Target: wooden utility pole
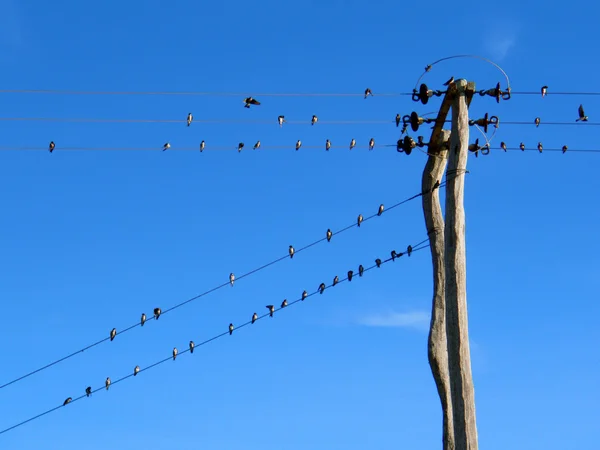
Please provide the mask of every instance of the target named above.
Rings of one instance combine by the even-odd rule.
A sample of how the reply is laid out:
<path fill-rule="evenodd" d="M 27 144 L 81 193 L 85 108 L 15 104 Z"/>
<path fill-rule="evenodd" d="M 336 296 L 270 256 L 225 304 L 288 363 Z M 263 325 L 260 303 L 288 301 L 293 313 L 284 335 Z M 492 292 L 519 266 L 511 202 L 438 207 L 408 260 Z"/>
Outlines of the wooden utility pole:
<path fill-rule="evenodd" d="M 475 420 L 474 392 L 471 372 L 466 307 L 465 235 L 463 198 L 469 135 L 468 110 L 475 88 L 474 84 L 459 80 L 449 86 L 439 111 L 428 145 L 429 158 L 425 167 L 422 180 L 423 208 L 432 257 L 434 286 L 432 313 L 428 343 L 428 357 L 442 406 L 443 414 L 443 450 L 477 450 L 477 436 Z M 434 187 L 440 183 L 448 157 L 449 161 L 446 182 L 446 223 L 444 224 L 438 190 Z M 452 106 L 452 132 L 441 129 Z"/>
<path fill-rule="evenodd" d="M 433 269 L 433 293 L 432 310 L 428 343 L 428 358 L 442 406 L 443 418 L 443 450 L 455 450 L 454 429 L 453 421 L 446 332 L 445 266 L 444 261 L 444 222 L 439 195 L 439 189 L 434 187 L 440 185 L 446 166 L 448 153 L 447 148 L 450 136 L 450 131 L 442 129 L 451 105 L 451 96 L 446 94 L 430 139 L 428 149 L 429 156 L 422 177 L 422 203 L 427 231 L 429 238 Z"/>
<path fill-rule="evenodd" d="M 455 445 L 457 450 L 478 450 L 475 409 L 474 390 L 471 368 L 466 298 L 466 259 L 465 236 L 464 186 L 469 140 L 468 97 L 472 98 L 475 88 L 474 83 L 468 83 L 463 79 L 455 81 L 456 91 L 452 105 L 452 128 L 450 140 L 446 190 L 445 257 L 446 332 L 448 348 L 448 357 L 451 391 Z"/>

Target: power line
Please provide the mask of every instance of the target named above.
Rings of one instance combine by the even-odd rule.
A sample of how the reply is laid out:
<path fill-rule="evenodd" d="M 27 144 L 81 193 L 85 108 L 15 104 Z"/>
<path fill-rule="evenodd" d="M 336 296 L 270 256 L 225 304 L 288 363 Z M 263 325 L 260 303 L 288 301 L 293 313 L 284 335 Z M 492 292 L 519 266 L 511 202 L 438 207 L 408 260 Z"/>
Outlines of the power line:
<path fill-rule="evenodd" d="M 111 340 L 110 335 L 84 347 L 80 349 L 32 371 L 1 385 L 0 389 L 5 388 L 26 378 L 58 364 L 94 347 Z M 352 224 L 332 233 L 315 241 L 302 247 L 295 249 L 295 254 L 310 248 L 325 241 L 329 241 L 332 237 L 340 234 L 352 228 L 361 226 L 358 221 L 354 221 Z M 200 294 L 162 311 L 162 315 L 179 308 L 209 294 L 230 284 L 230 280 L 214 287 Z M 427 193 L 432 192 L 421 192 L 385 208 L 381 214 L 378 212 L 363 218 L 361 222 L 362 223 L 384 214 Z M 238 281 L 256 273 L 284 260 L 291 257 L 287 254 L 234 278 Z M 137 321 L 136 323 L 125 328 L 117 333 L 118 336 L 142 325 L 141 321 Z M 145 322 L 155 320 L 155 316 L 150 315 Z M 443 187 L 449 178 L 447 177 L 445 182 L 441 183 L 438 187 Z M 459 175 L 452 175 L 451 179 Z"/>
<path fill-rule="evenodd" d="M 367 272 L 373 269 L 401 257 L 405 254 L 410 254 L 423 249 L 429 247 L 429 244 L 423 245 L 428 239 L 416 244 L 413 249 L 410 245 L 405 252 L 398 252 L 395 255 L 384 260 L 376 260 L 375 264 L 364 269 L 358 276 L 361 277 Z M 332 287 L 343 282 L 349 281 L 349 276 L 328 285 L 323 283 L 318 289 L 309 294 L 303 295 L 301 297 L 278 308 L 274 308 L 273 314 L 305 300 Z M 10 427 L 0 431 L 0 435 L 49 414 L 67 405 L 87 397 L 88 393 L 80 396 L 72 399 L 69 403 L 60 405 L 52 408 Z M 257 321 L 271 315 L 271 311 L 246 322 L 234 328 L 233 330 L 220 333 L 195 345 L 194 350 L 198 348 L 252 324 Z M 168 357 L 160 360 L 144 368 L 140 368 L 136 375 L 151 369 L 173 359 L 173 354 Z M 125 380 L 134 376 L 134 372 L 130 372 L 129 374 L 110 382 L 110 387 Z M 90 391 L 90 395 L 103 390 L 107 390 L 106 386 L 102 386 Z M 178 352 L 176 357 L 180 357 L 183 354 L 190 352 L 190 347 Z"/>
<path fill-rule="evenodd" d="M 69 95 L 146 95 L 155 96 L 159 95 L 168 96 L 204 96 L 227 97 L 239 97 L 242 99 L 248 96 L 249 92 L 221 92 L 199 91 L 91 91 L 83 90 L 35 89 L 1 89 L 0 93 L 23 94 L 46 94 Z M 285 93 L 266 92 L 262 93 L 252 93 L 252 97 L 361 97 L 365 98 L 365 93 L 318 93 L 314 92 L 310 93 Z M 372 97 L 379 97 L 411 96 L 413 93 L 402 93 L 398 92 L 384 93 L 375 92 Z"/>
<path fill-rule="evenodd" d="M 512 151 L 535 151 L 540 153 L 549 152 L 556 152 L 569 153 L 573 152 L 588 153 L 600 153 L 600 149 L 571 149 L 567 147 L 566 149 L 562 148 L 547 148 L 543 147 L 541 152 L 537 147 L 533 148 L 526 148 L 522 149 L 519 147 L 506 147 L 506 149 L 500 148 L 496 148 L 490 149 L 496 152 L 501 150 Z"/>

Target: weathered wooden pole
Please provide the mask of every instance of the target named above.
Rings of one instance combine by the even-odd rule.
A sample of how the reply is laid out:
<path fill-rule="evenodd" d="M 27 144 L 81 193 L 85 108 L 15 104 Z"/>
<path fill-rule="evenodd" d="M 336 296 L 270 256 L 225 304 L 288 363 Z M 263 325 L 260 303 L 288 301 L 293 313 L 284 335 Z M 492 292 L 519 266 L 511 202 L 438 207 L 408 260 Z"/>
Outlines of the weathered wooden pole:
<path fill-rule="evenodd" d="M 466 295 L 466 260 L 465 235 L 464 184 L 468 152 L 469 138 L 468 105 L 475 89 L 475 84 L 462 79 L 455 81 L 456 90 L 452 104 L 452 127 L 449 150 L 446 191 L 446 208 L 444 261 L 445 265 L 446 325 L 454 434 L 456 450 L 478 450 L 473 379 L 472 375 L 470 357 Z"/>
<path fill-rule="evenodd" d="M 429 156 L 423 172 L 422 181 L 422 203 L 426 227 L 429 238 L 433 269 L 433 293 L 432 310 L 428 343 L 428 359 L 441 403 L 443 418 L 443 432 L 442 436 L 443 450 L 455 450 L 455 443 L 454 434 L 446 332 L 445 266 L 444 261 L 444 222 L 439 195 L 439 189 L 435 187 L 440 185 L 446 167 L 448 151 L 447 147 L 451 131 L 441 130 L 451 107 L 451 96 L 447 93 L 440 108 L 429 142 L 428 150 Z"/>

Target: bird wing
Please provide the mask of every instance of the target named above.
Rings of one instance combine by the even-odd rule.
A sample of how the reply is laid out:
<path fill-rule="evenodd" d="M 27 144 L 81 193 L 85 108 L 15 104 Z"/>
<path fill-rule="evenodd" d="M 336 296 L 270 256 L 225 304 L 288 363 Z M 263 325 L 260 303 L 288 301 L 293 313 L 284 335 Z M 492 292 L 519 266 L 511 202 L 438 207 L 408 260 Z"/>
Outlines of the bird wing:
<path fill-rule="evenodd" d="M 578 110 L 579 114 L 580 117 L 584 117 L 585 113 L 584 112 L 583 106 L 581 105 L 580 105 Z"/>

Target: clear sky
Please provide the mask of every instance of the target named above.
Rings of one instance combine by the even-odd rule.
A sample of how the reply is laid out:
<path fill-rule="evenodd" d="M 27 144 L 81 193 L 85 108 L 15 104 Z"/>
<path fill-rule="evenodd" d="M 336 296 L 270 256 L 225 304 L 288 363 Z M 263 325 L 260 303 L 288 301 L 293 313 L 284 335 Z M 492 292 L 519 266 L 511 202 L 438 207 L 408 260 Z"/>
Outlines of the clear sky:
<path fill-rule="evenodd" d="M 192 111 L 198 123 L 128 123 L 0 122 L 0 146 L 39 146 L 41 151 L 0 151 L 0 214 L 1 384 L 136 322 L 141 313 L 174 305 L 227 280 L 229 272 L 243 273 L 285 254 L 290 243 L 298 248 L 377 210 L 419 192 L 426 155 L 417 151 L 408 157 L 390 148 L 366 149 L 371 136 L 380 144 L 394 144 L 400 132 L 393 124 L 276 125 L 279 113 L 291 120 L 392 120 L 397 113 L 437 111 L 439 98 L 424 107 L 405 97 L 381 97 L 377 92 L 409 92 L 427 64 L 446 56 L 470 52 L 494 59 L 509 73 L 514 91 L 537 91 L 545 83 L 554 91 L 598 91 L 596 6 L 542 9 L 533 2 L 415 4 L 395 1 L 213 2 L 59 2 L 0 0 L 0 89 L 69 89 L 119 91 L 301 92 L 362 92 L 369 86 L 375 97 L 257 97 L 264 104 L 246 111 L 241 97 L 191 96 L 79 96 L 0 94 L 0 116 L 144 119 L 183 119 Z M 1 449 L 270 449 L 441 449 L 441 409 L 427 359 L 426 344 L 432 293 L 431 259 L 428 249 L 386 266 L 210 344 L 0 436 Z M 486 157 L 470 157 L 466 182 L 468 303 L 480 449 L 590 449 L 596 444 L 600 420 L 599 335 L 600 243 L 593 229 L 600 219 L 597 182 L 600 154 L 495 152 Z M 190 339 L 200 342 L 286 298 L 292 300 L 335 276 L 427 238 L 419 199 L 405 205 L 224 289 L 0 391 L 0 430 L 82 394 L 86 386 L 101 387 L 107 375 L 115 379 L 170 355 L 174 345 L 183 350 Z M 600 107 L 596 96 L 516 96 L 508 103 L 475 96 L 471 113 L 476 118 L 489 111 L 504 121 L 573 121 L 582 102 L 591 121 L 600 122 Z M 543 126 L 501 125 L 492 145 L 543 142 L 545 147 L 598 148 L 597 127 Z M 483 90 L 505 81 L 494 67 L 472 58 L 437 64 L 424 80 L 436 89 L 451 76 L 470 78 Z M 355 150 L 294 149 L 295 141 L 322 146 L 328 137 L 336 146 L 358 140 Z M 156 151 L 61 151 L 60 147 L 156 147 Z M 200 119 L 267 119 L 272 124 L 201 124 Z M 207 152 L 161 152 L 162 145 L 195 146 L 204 138 Z M 255 140 L 282 148 L 251 151 Z M 230 151 L 207 151 L 210 144 L 231 147 Z M 52 155 L 45 150 L 51 139 L 58 145 Z M 239 155 L 234 147 L 242 140 L 247 146 Z"/>

